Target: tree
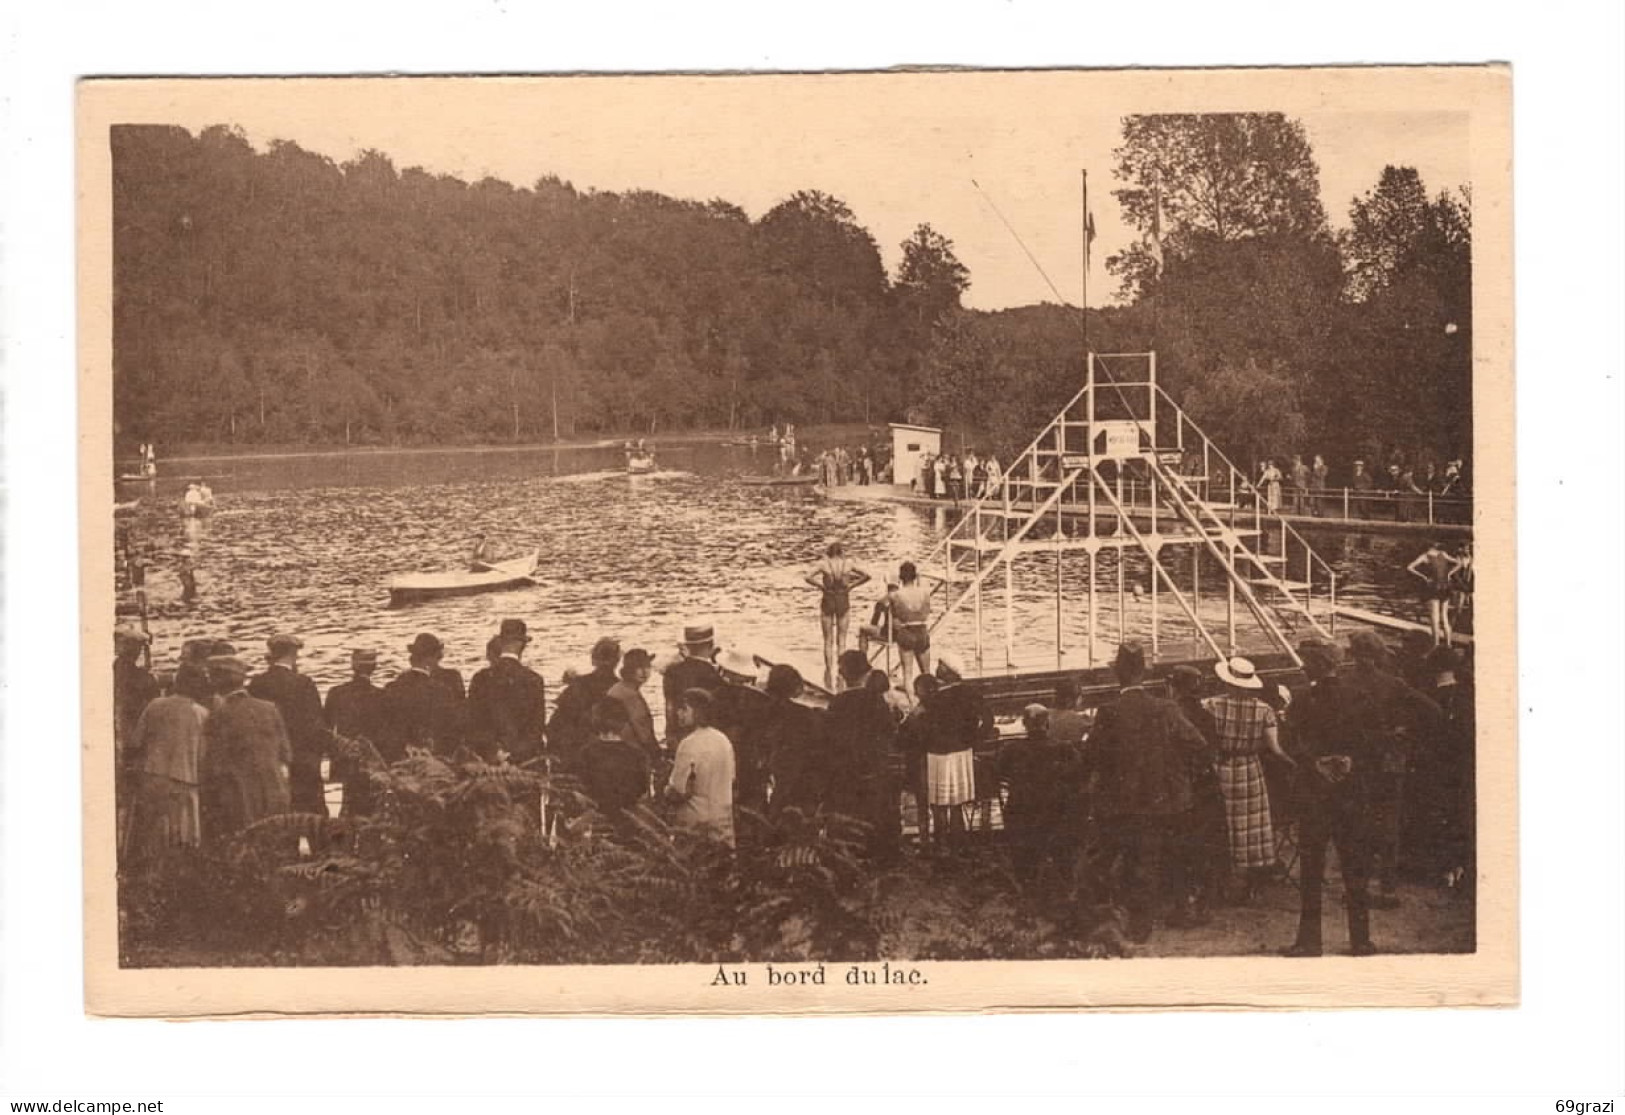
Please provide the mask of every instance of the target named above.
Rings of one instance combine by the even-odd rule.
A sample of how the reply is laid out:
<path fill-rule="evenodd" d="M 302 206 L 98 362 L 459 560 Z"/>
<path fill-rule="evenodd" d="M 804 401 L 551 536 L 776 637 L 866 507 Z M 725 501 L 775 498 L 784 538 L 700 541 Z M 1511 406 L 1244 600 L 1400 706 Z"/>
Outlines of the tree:
<path fill-rule="evenodd" d="M 1470 195 L 1465 189 L 1430 200 L 1415 168 L 1386 166 L 1374 188 L 1351 202 L 1350 227 L 1341 240 L 1346 262 L 1348 300 L 1333 348 L 1339 356 L 1326 380 L 1327 429 L 1352 428 L 1386 445 L 1354 444 L 1347 449 L 1400 448 L 1435 456 L 1469 451 L 1471 439 L 1472 367 L 1471 228 Z"/>
<path fill-rule="evenodd" d="M 130 126 L 112 130 L 114 197 L 114 407 L 120 437 L 174 444 L 203 439 L 346 443 L 374 436 L 395 442 L 565 436 L 582 428 L 662 429 L 788 419 L 882 417 L 900 412 L 930 335 L 905 333 L 876 242 L 843 201 L 812 189 L 794 193 L 756 222 L 727 199 L 685 200 L 645 191 L 582 191 L 551 175 L 526 189 L 488 178 L 472 182 L 394 164 L 387 153 L 369 149 L 337 161 L 281 138 L 256 151 L 239 129 Z M 969 278 L 944 239 L 922 225 L 905 268 L 923 316 L 954 307 Z"/>
<path fill-rule="evenodd" d="M 1123 124 L 1124 143 L 1113 151 L 1116 175 L 1126 185 L 1113 191 L 1128 224 L 1151 237 L 1160 197 L 1162 218 L 1161 245 L 1164 256 L 1190 254 L 1200 245 L 1227 244 L 1254 237 L 1285 236 L 1308 241 L 1328 235 L 1317 169 L 1304 125 L 1280 113 L 1166 114 L 1125 117 Z M 1155 282 L 1157 269 L 1151 252 L 1143 242 L 1107 259 L 1108 270 L 1120 277 L 1122 295 L 1133 297 Z"/>
<path fill-rule="evenodd" d="M 954 254 L 952 242 L 923 222 L 902 245 L 902 256 L 895 285 L 898 297 L 918 323 L 933 323 L 945 313 L 960 307 L 960 298 L 970 285 L 969 272 Z"/>
<path fill-rule="evenodd" d="M 1184 402 L 1191 415 L 1239 467 L 1251 470 L 1256 461 L 1299 450 L 1305 440 L 1306 426 L 1294 377 L 1283 366 L 1261 366 L 1251 359 L 1241 364 L 1223 363 L 1188 391 Z"/>
<path fill-rule="evenodd" d="M 809 190 L 797 192 L 768 211 L 757 225 L 765 264 L 770 271 L 786 276 L 834 309 L 876 304 L 886 291 L 886 272 L 875 240 L 858 222 L 846 202 L 820 191 Z"/>
<path fill-rule="evenodd" d="M 1375 189 L 1350 203 L 1351 226 L 1341 239 L 1348 271 L 1348 293 L 1353 300 L 1362 301 L 1391 284 L 1401 271 L 1410 265 L 1425 238 L 1432 216 L 1426 192 L 1416 168 L 1385 166 Z"/>

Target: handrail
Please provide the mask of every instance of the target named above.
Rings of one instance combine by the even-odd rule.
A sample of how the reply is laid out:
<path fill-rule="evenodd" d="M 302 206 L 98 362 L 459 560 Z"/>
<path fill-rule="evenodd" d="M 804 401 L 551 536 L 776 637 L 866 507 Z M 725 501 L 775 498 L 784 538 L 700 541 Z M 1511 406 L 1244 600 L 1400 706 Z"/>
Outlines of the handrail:
<path fill-rule="evenodd" d="M 1204 543 L 1225 570 L 1232 583 L 1241 591 L 1242 597 L 1259 621 L 1267 628 L 1297 667 L 1302 665 L 1301 660 L 1291 645 L 1291 641 L 1282 630 L 1246 581 L 1242 579 L 1232 563 L 1224 560 L 1215 540 L 1208 535 L 1185 499 L 1176 489 L 1170 489 L 1177 509 L 1184 516 L 1188 523 L 1203 539 Z M 1145 541 L 1116 500 L 1108 494 L 1108 498 L 1124 516 L 1123 522 L 1141 544 L 1145 546 Z M 1217 652 L 1218 646 L 1192 613 L 1192 617 L 1212 648 Z M 1153 563 L 1160 570 L 1160 562 Z M 1173 583 L 1169 577 L 1170 588 Z"/>
<path fill-rule="evenodd" d="M 1259 508 L 1263 508 L 1263 496 L 1246 473 L 1242 472 L 1218 446 L 1212 437 L 1206 433 L 1159 384 L 1152 387 L 1174 407 L 1181 420 L 1187 423 L 1203 440 L 1212 453 L 1216 454 L 1230 471 L 1232 479 L 1239 478 L 1245 491 L 1250 492 L 1258 503 Z M 1301 544 L 1329 577 L 1336 573 L 1326 560 L 1320 557 L 1297 530 L 1277 511 L 1269 511 L 1270 515 L 1280 524 L 1284 532 L 1289 534 Z"/>
<path fill-rule="evenodd" d="M 961 518 L 947 532 L 925 560 L 929 563 L 935 559 L 939 550 L 947 549 L 959 535 L 960 529 L 975 517 L 972 513 L 1000 493 L 1015 471 L 1016 466 L 1034 454 L 1042 441 L 1076 404 L 1082 399 L 1088 388 L 1086 383 L 1040 431 L 1023 451 L 1014 457 L 1007 468 L 1002 469 L 996 484 L 989 485 L 984 494 L 969 504 Z M 1036 492 L 1033 498 L 1036 504 Z"/>
<path fill-rule="evenodd" d="M 1225 561 L 1218 550 L 1217 543 L 1204 529 L 1184 490 L 1190 487 L 1187 482 L 1176 476 L 1164 476 L 1177 513 L 1182 515 L 1190 526 L 1203 536 L 1205 544 L 1239 587 L 1244 586 L 1244 594 L 1250 603 L 1262 608 L 1262 602 L 1256 602 L 1250 587 L 1241 580 L 1232 563 Z M 1234 545 L 1241 553 L 1267 580 L 1270 585 L 1283 595 L 1321 636 L 1330 637 L 1315 619 L 1309 606 L 1313 599 L 1313 585 L 1306 585 L 1304 602 L 1300 602 L 1278 577 L 1266 565 L 1256 560 L 1257 555 L 1245 544 L 1238 541 Z M 1225 525 L 1198 497 L 1194 502 L 1196 508 L 1204 510 L 1221 528 Z M 1283 635 L 1273 622 L 1269 622 L 1270 629 L 1283 643 L 1296 662 L 1296 657 Z M 1151 466 L 1159 472 L 1163 472 L 1160 462 Z"/>

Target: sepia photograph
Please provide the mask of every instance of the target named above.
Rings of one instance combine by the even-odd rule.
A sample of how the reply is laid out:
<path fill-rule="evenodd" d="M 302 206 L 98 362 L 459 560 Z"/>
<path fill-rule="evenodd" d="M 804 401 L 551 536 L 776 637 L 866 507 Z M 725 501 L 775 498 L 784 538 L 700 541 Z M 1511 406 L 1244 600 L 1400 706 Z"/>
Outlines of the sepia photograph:
<path fill-rule="evenodd" d="M 1505 1005 L 1518 1001 L 1509 70 L 1468 66 L 1224 71 L 988 71 L 445 78 L 86 80 L 78 90 L 86 1005 L 98 1014 L 843 1012 L 1152 1006 Z"/>

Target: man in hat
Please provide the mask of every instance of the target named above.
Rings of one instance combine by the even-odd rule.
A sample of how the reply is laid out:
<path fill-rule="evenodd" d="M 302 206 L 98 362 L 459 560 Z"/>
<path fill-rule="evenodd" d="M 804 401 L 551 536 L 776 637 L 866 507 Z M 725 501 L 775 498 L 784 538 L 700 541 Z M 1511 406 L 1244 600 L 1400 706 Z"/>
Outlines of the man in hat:
<path fill-rule="evenodd" d="M 146 633 L 133 627 L 121 626 L 114 630 L 115 660 L 113 666 L 114 688 L 114 728 L 115 754 L 122 761 L 128 743 L 133 739 L 136 722 L 148 703 L 160 694 L 159 687 L 141 660 L 151 638 Z"/>
<path fill-rule="evenodd" d="M 1348 488 L 1355 493 L 1368 493 L 1374 488 L 1374 479 L 1367 470 L 1367 462 L 1361 458 L 1353 461 L 1351 476 L 1348 482 Z M 1372 513 L 1369 498 L 1362 494 L 1350 499 L 1350 509 L 1355 518 L 1369 517 Z"/>
<path fill-rule="evenodd" d="M 1182 715 L 1201 733 L 1209 748 L 1191 756 L 1190 770 L 1192 807 L 1179 824 L 1172 851 L 1176 876 L 1182 876 L 1182 888 L 1187 907 L 1183 920 L 1192 925 L 1206 922 L 1208 906 L 1222 894 L 1228 874 L 1229 850 L 1225 802 L 1214 763 L 1218 741 L 1218 725 L 1201 698 L 1205 679 L 1202 672 L 1188 665 L 1177 666 L 1169 673 L 1169 690 Z"/>
<path fill-rule="evenodd" d="M 1056 739 L 1052 734 L 1053 714 L 1045 705 L 1027 704 L 1022 713 L 1023 735 L 1000 744 L 995 769 L 1007 792 L 1004 815 L 1016 876 L 1026 883 L 1035 880 L 1046 862 L 1054 863 L 1066 876 L 1071 865 L 1071 851 L 1077 847 L 1081 761 L 1077 747 Z"/>
<path fill-rule="evenodd" d="M 267 641 L 267 669 L 249 682 L 248 691 L 250 696 L 273 703 L 281 714 L 292 750 L 289 774 L 291 804 L 293 811 L 327 815 L 321 764 L 330 747 L 330 736 L 323 714 L 321 698 L 313 681 L 297 672 L 297 658 L 303 642 L 294 635 L 278 634 Z"/>
<path fill-rule="evenodd" d="M 1077 677 L 1070 675 L 1061 678 L 1056 684 L 1054 705 L 1050 707 L 1048 721 L 1048 737 L 1057 743 L 1076 748 L 1081 747 L 1089 726 L 1089 720 L 1080 709 L 1081 690 Z"/>
<path fill-rule="evenodd" d="M 866 656 L 857 649 L 843 650 L 837 664 L 842 689 L 831 699 L 826 717 L 827 789 L 825 803 L 830 811 L 854 817 L 870 824 L 868 854 L 883 859 L 895 855 L 900 835 L 899 793 L 892 780 L 891 759 L 896 744 L 897 724 L 883 691 L 868 687 L 870 668 Z"/>
<path fill-rule="evenodd" d="M 1413 745 L 1432 739 L 1444 716 L 1437 705 L 1392 674 L 1392 656 L 1379 636 L 1370 630 L 1356 631 L 1349 640 L 1351 663 L 1340 672 L 1370 703 L 1369 727 L 1381 744 L 1381 755 L 1377 770 L 1371 773 L 1366 786 L 1374 831 L 1372 850 L 1372 877 L 1378 884 L 1371 899 L 1372 908 L 1391 909 L 1398 906 L 1397 881 L 1401 852 L 1406 775 L 1411 766 Z"/>
<path fill-rule="evenodd" d="M 663 676 L 663 688 L 668 746 L 673 745 L 680 736 L 677 726 L 677 709 L 680 695 L 689 689 L 700 689 L 713 693 L 724 684 L 714 662 L 717 650 L 713 627 L 709 624 L 691 624 L 685 626 L 682 641 L 679 645 L 680 660 L 665 669 Z"/>
<path fill-rule="evenodd" d="M 1374 954 L 1370 929 L 1368 878 L 1374 834 L 1369 796 L 1383 761 L 1384 743 L 1372 714 L 1378 705 L 1365 679 L 1340 676 L 1340 655 L 1335 646 L 1309 639 L 1298 648 L 1310 686 L 1294 709 L 1296 749 L 1299 753 L 1300 854 L 1300 920 L 1294 944 L 1281 951 L 1288 956 L 1305 957 L 1322 955 L 1322 902 L 1327 845 L 1334 842 L 1344 882 L 1351 954 L 1358 956 Z"/>
<path fill-rule="evenodd" d="M 1179 824 L 1192 807 L 1191 765 L 1208 751 L 1209 744 L 1172 701 L 1151 695 L 1145 686 L 1146 661 L 1140 644 L 1128 641 L 1120 646 L 1112 667 L 1120 688 L 1116 701 L 1101 708 L 1089 739 L 1090 761 L 1099 777 L 1095 801 L 1102 834 L 1114 858 L 1122 856 L 1129 936 L 1139 943 L 1149 939 L 1164 895 L 1163 854 Z M 1176 925 L 1183 910 L 1172 917 Z"/>
<path fill-rule="evenodd" d="M 626 707 L 628 720 L 625 730 L 625 738 L 643 749 L 651 762 L 659 756 L 659 744 L 654 727 L 651 710 L 642 692 L 652 675 L 652 655 L 644 648 L 633 648 L 625 653 L 621 663 L 619 679 L 606 695 Z"/>
<path fill-rule="evenodd" d="M 498 636 L 496 660 L 475 674 L 470 684 L 467 706 L 468 742 L 487 762 L 498 762 L 505 757 L 518 764 L 540 755 L 546 736 L 545 682 L 540 675 L 522 663 L 521 657 L 529 640 L 520 621 L 505 621 L 503 633 Z"/>
<path fill-rule="evenodd" d="M 607 636 L 598 639 L 590 650 L 591 672 L 578 674 L 568 680 L 558 698 L 553 716 L 547 725 L 548 751 L 554 758 L 568 763 L 590 736 L 592 710 L 618 681 L 617 670 L 621 656 L 621 647 L 618 639 Z"/>
<path fill-rule="evenodd" d="M 385 742 L 379 749 L 385 760 L 393 762 L 405 757 L 410 749 L 422 749 L 449 756 L 462 744 L 463 715 L 462 702 L 456 691 L 436 678 L 435 673 L 443 653 L 443 644 L 434 634 L 425 632 L 419 634 L 408 647 L 409 667 L 384 688 Z"/>
<path fill-rule="evenodd" d="M 348 740 L 365 740 L 376 749 L 382 745 L 387 732 L 383 691 L 372 681 L 379 655 L 371 649 L 356 649 L 351 652 L 351 680 L 332 687 L 327 694 L 324 709 L 325 721 L 333 733 Z M 373 805 L 370 779 L 358 761 L 334 758 L 331 775 L 343 785 L 343 815 L 364 815 L 371 812 Z"/>
<path fill-rule="evenodd" d="M 199 766 L 199 790 L 202 837 L 209 842 L 222 841 L 263 818 L 290 811 L 289 770 L 293 755 L 289 738 L 276 704 L 250 696 L 246 689 L 249 667 L 236 656 L 213 656 L 208 663 L 209 675 L 221 702 L 204 723 L 204 747 Z"/>
<path fill-rule="evenodd" d="M 175 672 L 172 688 L 172 692 L 191 697 L 206 708 L 212 708 L 214 703 L 214 693 L 208 678 L 207 659 L 216 653 L 214 639 L 187 639 L 182 646 L 180 661 Z"/>
<path fill-rule="evenodd" d="M 1429 781 L 1420 796 L 1424 811 L 1417 819 L 1415 839 L 1433 853 L 1435 867 L 1443 873 L 1446 884 L 1453 887 L 1474 885 L 1476 829 L 1476 729 L 1474 680 L 1460 653 L 1447 645 L 1433 648 L 1424 663 L 1432 679 L 1427 694 L 1440 708 L 1443 718 L 1436 747 L 1430 749 L 1423 772 Z"/>

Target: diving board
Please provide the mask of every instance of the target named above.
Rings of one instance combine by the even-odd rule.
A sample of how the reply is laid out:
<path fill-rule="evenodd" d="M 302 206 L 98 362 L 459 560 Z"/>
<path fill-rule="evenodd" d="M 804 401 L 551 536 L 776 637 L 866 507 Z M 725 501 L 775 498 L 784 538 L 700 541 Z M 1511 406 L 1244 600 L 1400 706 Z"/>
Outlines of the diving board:
<path fill-rule="evenodd" d="M 1431 629 L 1425 624 L 1338 603 L 1333 610 L 1340 617 L 1395 631 L 1408 632 L 1416 632 L 1431 635 Z M 1458 631 L 1452 633 L 1452 642 L 1469 646 L 1473 643 L 1473 636 Z"/>

